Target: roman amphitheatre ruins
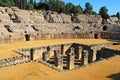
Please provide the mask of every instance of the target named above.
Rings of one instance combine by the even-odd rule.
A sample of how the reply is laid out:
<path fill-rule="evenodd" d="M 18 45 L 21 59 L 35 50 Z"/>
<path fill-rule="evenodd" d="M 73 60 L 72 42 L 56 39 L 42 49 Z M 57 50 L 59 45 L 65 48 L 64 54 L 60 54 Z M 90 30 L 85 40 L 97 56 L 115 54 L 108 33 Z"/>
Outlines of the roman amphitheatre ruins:
<path fill-rule="evenodd" d="M 35 11 L 21 10 L 16 7 L 10 7 L 12 8 L 4 7 L 0 7 L 0 63 L 0 80 L 56 80 L 120 80 L 120 25 L 120 21 L 115 17 L 110 17 L 107 21 L 105 25 L 101 24 L 102 20 L 102 18 L 98 15 L 82 15 L 84 14 L 76 15 L 67 15 L 62 13 L 60 14 L 55 13 L 57 12 L 45 11 Z"/>

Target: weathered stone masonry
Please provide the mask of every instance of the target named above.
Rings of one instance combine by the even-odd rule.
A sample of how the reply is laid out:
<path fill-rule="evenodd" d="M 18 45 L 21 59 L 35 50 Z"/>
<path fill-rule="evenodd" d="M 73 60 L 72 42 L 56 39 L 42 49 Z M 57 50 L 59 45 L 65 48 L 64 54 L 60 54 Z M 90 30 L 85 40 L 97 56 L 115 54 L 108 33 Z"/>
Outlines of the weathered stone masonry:
<path fill-rule="evenodd" d="M 72 70 L 80 67 L 84 65 L 86 65 L 90 63 L 92 63 L 96 61 L 98 61 L 102 59 L 111 57 L 115 55 L 119 55 L 120 53 L 120 51 L 116 50 L 113 50 L 106 48 L 113 45 L 114 43 L 95 44 L 93 45 L 87 45 L 75 43 L 67 43 L 69 44 L 64 44 L 52 45 L 39 47 L 31 48 L 25 48 L 16 50 L 14 51 L 18 53 L 22 56 L 18 56 L 5 59 L 1 60 L 0 61 L 0 67 L 3 68 L 1 67 L 13 66 L 13 65 L 25 63 L 35 61 L 43 63 L 46 65 L 47 65 L 54 69 L 61 71 Z"/>
<path fill-rule="evenodd" d="M 7 36 L 9 35 L 4 35 L 4 37 L 0 37 L 0 43 L 8 43 L 12 42 L 25 41 L 38 40 L 42 40 L 45 39 L 43 40 L 50 39 L 78 39 L 83 38 L 92 39 L 96 38 L 94 39 L 116 39 L 114 40 L 118 39 L 119 41 L 120 37 L 120 35 L 119 37 L 120 33 L 118 32 L 107 32 L 103 31 L 105 32 L 99 32 L 85 33 L 78 33 L 80 32 L 76 33 L 67 33 L 61 34 L 63 33 L 54 34 L 56 33 L 48 33 L 50 34 L 44 33 L 43 34 L 39 33 L 41 34 L 37 33 L 40 35 L 33 34 L 29 34 L 29 40 L 28 39 L 28 35 L 27 37 L 24 35 L 11 35 Z"/>
<path fill-rule="evenodd" d="M 15 57 L 8 58 L 1 60 L 0 61 L 0 68 L 4 67 L 11 66 L 18 64 L 26 63 L 30 61 L 29 56 L 17 56 Z"/>

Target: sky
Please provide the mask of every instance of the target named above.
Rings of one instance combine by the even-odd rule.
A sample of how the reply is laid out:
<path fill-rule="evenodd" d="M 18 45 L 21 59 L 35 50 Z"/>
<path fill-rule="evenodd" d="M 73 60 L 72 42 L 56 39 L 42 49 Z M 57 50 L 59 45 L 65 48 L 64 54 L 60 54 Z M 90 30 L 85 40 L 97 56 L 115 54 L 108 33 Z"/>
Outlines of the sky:
<path fill-rule="evenodd" d="M 120 12 L 120 0 L 60 0 L 66 3 L 70 2 L 74 4 L 75 5 L 81 5 L 83 9 L 84 7 L 85 9 L 85 4 L 86 2 L 90 2 L 90 3 L 93 7 L 93 11 L 97 11 L 95 12 L 99 13 L 99 9 L 103 6 L 106 6 L 107 10 L 108 8 L 108 12 L 110 15 L 117 14 L 115 13 Z M 40 0 L 38 0 L 38 1 L 39 1 Z"/>

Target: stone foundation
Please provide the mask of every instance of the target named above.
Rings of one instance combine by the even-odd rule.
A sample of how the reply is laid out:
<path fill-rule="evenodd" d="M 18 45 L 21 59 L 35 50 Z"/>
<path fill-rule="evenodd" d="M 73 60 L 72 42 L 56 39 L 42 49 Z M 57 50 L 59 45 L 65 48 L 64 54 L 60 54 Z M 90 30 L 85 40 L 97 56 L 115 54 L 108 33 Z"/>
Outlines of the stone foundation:
<path fill-rule="evenodd" d="M 48 66 L 59 71 L 63 71 L 72 70 L 80 67 L 84 65 L 88 65 L 89 63 L 93 63 L 102 59 L 105 59 L 111 57 L 115 55 L 120 55 L 120 51 L 108 49 L 107 47 L 114 45 L 114 43 L 110 43 L 98 44 L 89 45 L 74 43 L 70 43 L 68 44 L 62 44 L 47 46 L 38 47 L 30 48 L 25 48 L 16 50 L 14 51 L 21 55 L 21 56 L 14 57 L 1 60 L 0 61 L 0 66 L 1 68 L 4 67 L 10 66 L 18 64 L 26 63 L 27 62 L 31 62 L 35 61 L 43 63 Z M 116 43 L 115 45 L 117 45 Z"/>

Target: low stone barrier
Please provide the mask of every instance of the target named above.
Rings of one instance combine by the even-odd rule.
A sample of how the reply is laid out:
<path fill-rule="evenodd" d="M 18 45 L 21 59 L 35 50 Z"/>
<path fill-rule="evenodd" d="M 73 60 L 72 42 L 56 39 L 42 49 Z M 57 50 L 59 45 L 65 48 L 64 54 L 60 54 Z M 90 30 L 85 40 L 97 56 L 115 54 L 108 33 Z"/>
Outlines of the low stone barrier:
<path fill-rule="evenodd" d="M 24 41 L 39 40 L 54 39 L 78 39 L 82 38 L 86 39 L 84 38 L 89 39 L 95 39 L 93 38 L 98 39 L 109 39 L 120 40 L 120 35 L 119 37 L 120 33 L 120 32 L 107 32 L 103 31 L 105 32 L 89 32 L 91 33 L 83 32 L 78 32 L 64 33 L 41 33 L 33 34 L 35 33 L 31 34 L 33 33 L 29 34 L 26 35 L 30 35 L 28 36 L 25 35 L 27 34 L 23 35 L 24 34 L 18 35 L 1 35 L 0 39 L 0 43 L 6 43 L 17 42 Z"/>
<path fill-rule="evenodd" d="M 0 68 L 11 66 L 18 64 L 22 64 L 23 63 L 31 61 L 29 60 L 29 56 L 15 56 L 17 57 L 13 57 L 0 60 Z"/>

